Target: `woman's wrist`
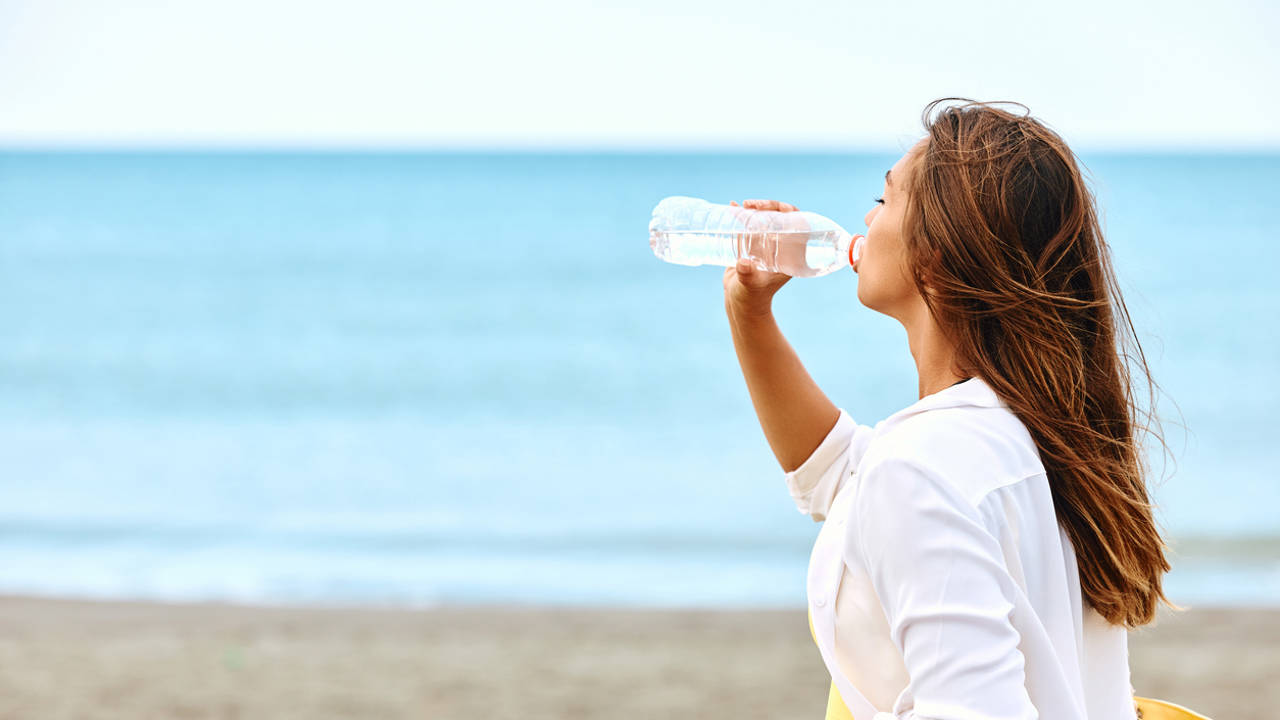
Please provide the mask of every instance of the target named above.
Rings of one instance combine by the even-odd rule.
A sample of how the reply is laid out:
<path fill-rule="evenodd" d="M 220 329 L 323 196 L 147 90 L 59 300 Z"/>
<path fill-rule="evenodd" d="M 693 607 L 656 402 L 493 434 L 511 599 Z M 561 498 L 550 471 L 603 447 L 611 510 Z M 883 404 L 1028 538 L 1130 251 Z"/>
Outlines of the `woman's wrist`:
<path fill-rule="evenodd" d="M 753 324 L 763 321 L 772 320 L 772 297 L 752 302 L 743 302 L 726 299 L 726 313 L 733 324 Z"/>

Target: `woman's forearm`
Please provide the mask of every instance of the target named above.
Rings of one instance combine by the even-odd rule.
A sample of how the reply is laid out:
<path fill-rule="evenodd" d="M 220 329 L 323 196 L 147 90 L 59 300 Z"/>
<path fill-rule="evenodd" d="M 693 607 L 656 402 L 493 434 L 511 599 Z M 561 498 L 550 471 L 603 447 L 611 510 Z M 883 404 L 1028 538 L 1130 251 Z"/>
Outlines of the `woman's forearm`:
<path fill-rule="evenodd" d="M 814 451 L 835 425 L 840 411 L 826 396 L 807 372 L 796 353 L 782 334 L 771 312 L 753 313 L 736 312 L 731 304 L 726 304 L 734 344 L 752 402 L 767 440 L 784 471 L 789 472 L 799 467 Z"/>

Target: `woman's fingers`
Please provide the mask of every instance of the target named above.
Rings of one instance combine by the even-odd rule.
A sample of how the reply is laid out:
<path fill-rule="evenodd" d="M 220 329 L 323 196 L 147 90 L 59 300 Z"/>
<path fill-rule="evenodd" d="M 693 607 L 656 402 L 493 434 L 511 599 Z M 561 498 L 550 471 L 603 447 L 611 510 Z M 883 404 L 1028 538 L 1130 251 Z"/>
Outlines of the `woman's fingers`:
<path fill-rule="evenodd" d="M 791 204 L 774 200 L 762 199 L 749 199 L 743 201 L 743 207 L 760 210 L 772 211 L 789 212 L 795 211 L 798 209 Z"/>

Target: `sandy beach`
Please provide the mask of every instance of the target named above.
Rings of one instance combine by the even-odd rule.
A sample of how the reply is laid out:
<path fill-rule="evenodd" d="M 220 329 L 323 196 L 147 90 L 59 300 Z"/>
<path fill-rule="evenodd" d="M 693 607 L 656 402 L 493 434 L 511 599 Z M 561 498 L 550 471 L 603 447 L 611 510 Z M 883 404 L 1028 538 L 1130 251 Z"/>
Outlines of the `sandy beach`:
<path fill-rule="evenodd" d="M 491 608 L 399 609 L 332 609 L 159 604 L 0 597 L 0 719 L 114 718 L 561 718 L 822 718 L 828 679 L 807 634 L 804 610 L 724 611 Z M 1280 698 L 1280 610 L 1195 608 L 1131 635 L 1132 670 L 1138 693 L 1173 700 L 1220 719 L 1257 720 L 1273 717 Z"/>

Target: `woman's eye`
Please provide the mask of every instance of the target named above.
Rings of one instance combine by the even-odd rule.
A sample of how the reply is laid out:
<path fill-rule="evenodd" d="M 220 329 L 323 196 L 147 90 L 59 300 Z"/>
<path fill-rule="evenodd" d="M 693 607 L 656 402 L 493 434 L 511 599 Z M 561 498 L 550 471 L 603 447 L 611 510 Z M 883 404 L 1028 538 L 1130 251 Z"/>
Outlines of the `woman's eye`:
<path fill-rule="evenodd" d="M 873 202 L 879 204 L 884 204 L 884 200 L 883 197 L 875 197 L 874 199 L 873 197 Z"/>

